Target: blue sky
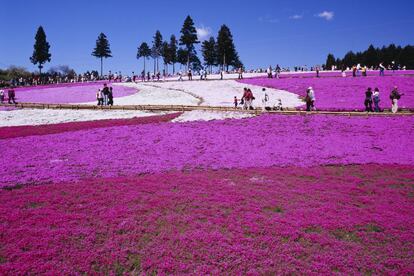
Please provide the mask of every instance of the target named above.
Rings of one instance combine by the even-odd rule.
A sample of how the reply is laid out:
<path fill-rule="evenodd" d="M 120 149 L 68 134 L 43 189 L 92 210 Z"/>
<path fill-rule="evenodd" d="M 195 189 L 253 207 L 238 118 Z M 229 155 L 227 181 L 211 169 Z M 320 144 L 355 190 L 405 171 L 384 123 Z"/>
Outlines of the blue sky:
<path fill-rule="evenodd" d="M 329 52 L 342 57 L 348 50 L 364 50 L 372 43 L 376 46 L 392 43 L 404 45 L 414 43 L 414 0 L 395 0 L 391 1 L 373 0 L 266 0 L 246 1 L 242 0 L 176 1 L 160 0 L 156 1 L 126 0 L 73 0 L 69 1 L 47 0 L 0 0 L 1 33 L 0 38 L 0 69 L 13 65 L 24 66 L 30 70 L 36 69 L 29 60 L 33 47 L 35 33 L 38 26 L 42 25 L 46 32 L 48 40 L 51 45 L 52 63 L 46 64 L 46 68 L 58 65 L 68 65 L 79 72 L 99 68 L 99 60 L 90 56 L 98 34 L 103 31 L 108 37 L 114 57 L 105 61 L 105 70 L 120 71 L 127 73 L 140 71 L 142 67 L 142 60 L 136 60 L 136 48 L 142 41 L 151 42 L 154 33 L 158 28 L 166 39 L 172 34 L 178 35 L 185 17 L 190 14 L 193 18 L 197 27 L 204 32 L 215 36 L 221 24 L 226 24 L 231 28 L 238 52 L 244 64 L 249 68 L 263 67 L 278 63 L 284 66 L 321 64 L 324 60 Z"/>

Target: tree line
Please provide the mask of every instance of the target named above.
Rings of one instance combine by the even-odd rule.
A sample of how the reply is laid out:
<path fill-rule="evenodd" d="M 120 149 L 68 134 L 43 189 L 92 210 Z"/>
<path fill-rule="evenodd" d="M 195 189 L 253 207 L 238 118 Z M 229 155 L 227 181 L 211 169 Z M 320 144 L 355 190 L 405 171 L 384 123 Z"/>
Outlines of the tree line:
<path fill-rule="evenodd" d="M 364 65 L 368 67 L 378 68 L 380 63 L 387 67 L 387 66 L 400 65 L 401 67 L 406 66 L 407 69 L 414 69 L 414 46 L 410 45 L 403 47 L 392 44 L 388 46 L 384 46 L 381 48 L 376 48 L 371 44 L 367 50 L 359 52 L 354 53 L 353 51 L 349 51 L 343 58 L 335 58 L 333 54 L 328 54 L 327 59 L 325 64 L 325 68 L 328 69 L 332 68 L 332 66 L 342 69 L 350 68 L 355 65 L 359 64 Z"/>
<path fill-rule="evenodd" d="M 153 38 L 151 47 L 144 41 L 138 48 L 137 55 L 137 59 L 142 58 L 144 63 L 144 75 L 146 71 L 146 60 L 152 58 L 154 62 L 153 72 L 160 72 L 159 63 L 160 58 L 162 58 L 163 66 L 163 70 L 168 73 L 168 66 L 172 65 L 173 74 L 175 74 L 175 66 L 177 63 L 183 65 L 188 69 L 200 70 L 202 65 L 195 49 L 195 45 L 200 43 L 197 36 L 197 32 L 191 17 L 187 15 L 180 32 L 181 35 L 178 41 L 175 35 L 171 35 L 169 41 L 163 41 L 163 35 L 157 30 Z M 234 68 L 244 67 L 236 50 L 231 32 L 228 26 L 222 25 L 218 33 L 217 38 L 211 37 L 207 40 L 203 41 L 201 45 L 201 50 L 204 63 L 212 73 L 213 66 L 219 66 L 223 70 L 228 70 L 230 65 Z"/>
<path fill-rule="evenodd" d="M 151 57 L 154 61 L 154 73 L 160 71 L 160 60 L 162 59 L 163 70 L 168 73 L 169 65 L 172 65 L 174 75 L 175 73 L 175 64 L 185 65 L 187 69 L 191 68 L 195 70 L 200 70 L 203 66 L 197 54 L 195 46 L 200 43 L 194 23 L 193 19 L 187 15 L 180 32 L 181 35 L 178 41 L 175 35 L 171 35 L 169 41 L 164 41 L 161 32 L 157 30 L 153 38 L 151 46 L 144 42 L 138 47 L 136 58 L 138 59 L 142 58 L 144 62 L 144 75 L 146 71 L 146 61 Z M 232 34 L 228 26 L 222 25 L 215 40 L 214 36 L 202 43 L 201 48 L 204 64 L 212 71 L 213 66 L 220 66 L 221 69 L 228 70 L 230 65 L 235 68 L 243 67 L 233 41 Z M 33 64 L 38 66 L 41 75 L 44 63 L 51 61 L 50 46 L 46 39 L 46 35 L 41 25 L 36 32 L 34 50 L 30 60 Z M 100 65 L 101 77 L 103 74 L 103 60 L 112 57 L 109 40 L 104 33 L 100 33 L 96 41 L 96 45 L 92 52 L 92 56 L 100 59 Z"/>

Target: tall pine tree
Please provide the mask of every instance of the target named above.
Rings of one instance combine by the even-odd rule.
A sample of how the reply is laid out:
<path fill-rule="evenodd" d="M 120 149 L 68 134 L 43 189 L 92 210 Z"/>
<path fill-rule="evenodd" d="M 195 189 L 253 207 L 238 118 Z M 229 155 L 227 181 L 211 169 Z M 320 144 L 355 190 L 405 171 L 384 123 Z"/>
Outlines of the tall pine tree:
<path fill-rule="evenodd" d="M 336 62 L 335 58 L 333 54 L 328 54 L 325 66 L 326 70 L 331 70 L 332 68 L 332 66 L 334 66 Z"/>
<path fill-rule="evenodd" d="M 41 74 L 41 69 L 43 68 L 43 64 L 44 64 L 51 61 L 51 55 L 49 52 L 50 46 L 46 39 L 46 35 L 42 26 L 39 26 L 35 38 L 34 50 L 32 56 L 30 60 L 34 65 L 38 64 L 39 72 L 40 76 Z"/>
<path fill-rule="evenodd" d="M 177 62 L 181 65 L 186 65 L 188 61 L 188 55 L 186 50 L 182 48 L 179 48 L 177 51 Z M 181 69 L 181 66 L 180 67 Z"/>
<path fill-rule="evenodd" d="M 107 58 L 112 57 L 112 53 L 111 53 L 109 41 L 104 33 L 100 33 L 97 40 L 96 41 L 96 46 L 93 51 L 92 54 L 92 56 L 94 56 L 98 58 L 100 58 L 101 64 L 101 71 L 100 73 L 102 77 L 103 73 L 103 58 Z"/>
<path fill-rule="evenodd" d="M 208 66 L 210 70 L 210 73 L 212 73 L 212 66 L 216 65 L 217 58 L 216 53 L 216 43 L 214 37 L 210 37 L 210 39 L 208 40 L 203 41 L 202 46 L 202 53 L 204 61 L 204 64 Z"/>
<path fill-rule="evenodd" d="M 172 63 L 171 62 L 171 54 L 168 41 L 167 43 L 165 40 L 162 44 L 161 51 L 161 55 L 163 59 L 164 69 L 168 74 L 168 64 Z"/>
<path fill-rule="evenodd" d="M 170 41 L 169 44 L 170 56 L 171 62 L 173 66 L 173 74 L 175 74 L 175 63 L 177 63 L 177 41 L 175 35 L 171 35 Z"/>
<path fill-rule="evenodd" d="M 194 23 L 191 17 L 189 16 L 188 15 L 184 22 L 183 26 L 181 30 L 180 45 L 184 46 L 186 47 L 187 57 L 187 67 L 189 67 L 191 58 L 192 55 L 196 55 L 194 44 L 196 44 L 200 43 L 198 40 L 196 28 L 195 29 Z"/>
<path fill-rule="evenodd" d="M 226 25 L 222 25 L 218 33 L 217 42 L 217 52 L 218 64 L 222 66 L 220 68 L 228 70 L 228 67 L 231 66 L 236 67 L 241 65 L 241 61 L 239 59 L 238 54 L 235 48 L 232 35 L 230 29 Z"/>
<path fill-rule="evenodd" d="M 152 56 L 154 60 L 154 74 L 159 71 L 159 57 L 161 56 L 163 40 L 162 36 L 159 30 L 157 30 L 153 38 L 153 43 L 151 51 L 152 51 Z"/>
<path fill-rule="evenodd" d="M 150 57 L 151 55 L 151 51 L 147 43 L 145 42 L 143 42 L 138 49 L 137 54 L 137 59 L 142 58 L 143 58 L 144 62 L 144 76 L 146 73 L 146 59 Z"/>

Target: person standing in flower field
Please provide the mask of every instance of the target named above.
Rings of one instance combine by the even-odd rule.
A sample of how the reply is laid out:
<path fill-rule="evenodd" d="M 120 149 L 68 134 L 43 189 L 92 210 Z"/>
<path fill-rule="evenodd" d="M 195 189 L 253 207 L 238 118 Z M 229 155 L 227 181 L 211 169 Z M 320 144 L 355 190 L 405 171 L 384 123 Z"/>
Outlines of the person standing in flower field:
<path fill-rule="evenodd" d="M 385 75 L 384 71 L 385 73 L 385 67 L 382 62 L 379 64 L 380 76 L 384 76 Z"/>
<path fill-rule="evenodd" d="M 4 90 L 0 89 L 0 102 L 2 105 L 5 99 L 5 97 Z"/>
<path fill-rule="evenodd" d="M 308 88 L 306 92 L 306 95 L 304 101 L 305 99 L 306 107 L 306 111 L 311 111 L 312 103 L 312 101 L 310 95 L 310 89 Z"/>
<path fill-rule="evenodd" d="M 103 105 L 107 105 L 108 103 L 108 99 L 109 89 L 106 83 L 105 82 L 104 87 L 102 91 L 103 95 Z"/>
<path fill-rule="evenodd" d="M 316 111 L 315 103 L 316 99 L 314 91 L 312 87 L 309 87 L 307 92 L 307 96 L 309 96 L 310 105 L 310 109 L 312 109 Z"/>
<path fill-rule="evenodd" d="M 108 99 L 108 105 L 114 106 L 113 105 L 113 88 L 111 87 L 109 88 Z"/>
<path fill-rule="evenodd" d="M 379 102 L 380 102 L 379 90 L 380 89 L 376 88 L 375 87 L 373 95 L 374 109 L 375 112 L 380 112 Z"/>
<path fill-rule="evenodd" d="M 99 88 L 96 95 L 98 103 L 97 105 L 99 106 L 103 105 L 103 100 L 104 102 L 102 90 L 100 89 Z"/>
<path fill-rule="evenodd" d="M 366 112 L 370 112 L 374 111 L 372 109 L 372 97 L 373 93 L 371 88 L 369 87 L 365 93 L 365 101 L 364 99 L 365 110 Z"/>
<path fill-rule="evenodd" d="M 13 101 L 13 104 L 16 104 L 15 97 L 15 91 L 13 87 L 13 85 L 8 91 L 8 102 L 10 105 Z"/>
<path fill-rule="evenodd" d="M 353 77 L 356 77 L 357 67 L 355 65 L 352 67 L 352 71 Z"/>
<path fill-rule="evenodd" d="M 390 95 L 390 98 L 392 102 L 392 106 L 391 110 L 393 113 L 397 113 L 398 109 L 398 102 L 402 95 L 405 95 L 399 93 L 398 88 L 399 87 L 395 86 Z"/>

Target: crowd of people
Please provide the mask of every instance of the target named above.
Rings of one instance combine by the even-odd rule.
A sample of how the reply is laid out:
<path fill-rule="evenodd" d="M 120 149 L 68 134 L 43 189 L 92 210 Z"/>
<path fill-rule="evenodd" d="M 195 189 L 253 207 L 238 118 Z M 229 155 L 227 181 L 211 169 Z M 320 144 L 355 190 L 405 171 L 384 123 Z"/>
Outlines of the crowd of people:
<path fill-rule="evenodd" d="M 13 87 L 10 87 L 7 92 L 8 100 L 8 104 L 17 104 L 15 97 L 15 91 Z M 2 89 L 0 89 L 0 102 L 2 105 L 5 101 L 5 91 Z"/>
<path fill-rule="evenodd" d="M 97 100 L 97 105 L 100 106 L 113 106 L 114 103 L 113 98 L 113 89 L 112 87 L 108 87 L 106 83 L 105 82 L 103 89 L 98 89 L 96 96 Z"/>
<path fill-rule="evenodd" d="M 369 87 L 365 93 L 365 98 L 364 103 L 366 112 L 380 112 L 382 111 L 379 104 L 380 104 L 381 99 L 380 98 L 380 92 L 378 88 L 375 88 L 373 92 L 371 87 Z M 403 94 L 400 93 L 397 86 L 395 86 L 393 90 L 391 92 L 389 97 L 391 101 L 391 110 L 394 114 L 398 112 L 398 102 Z M 373 109 L 373 105 L 374 103 L 374 107 Z"/>
<path fill-rule="evenodd" d="M 240 100 L 235 95 L 233 101 L 234 105 L 234 109 L 238 109 L 240 105 L 242 110 L 254 110 L 253 101 L 257 99 L 255 97 L 253 94 L 252 90 L 248 88 L 244 88 L 243 93 L 243 94 Z M 278 103 L 272 106 L 270 106 L 270 98 L 266 90 L 266 88 L 262 88 L 262 90 L 260 94 L 260 102 L 262 111 L 278 110 L 283 111 L 282 103 L 281 99 L 278 99 Z"/>

